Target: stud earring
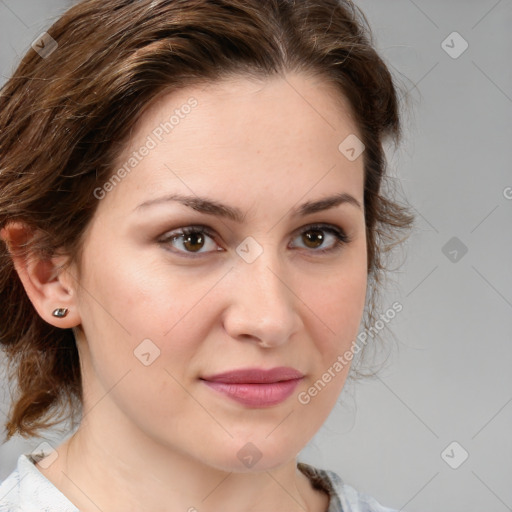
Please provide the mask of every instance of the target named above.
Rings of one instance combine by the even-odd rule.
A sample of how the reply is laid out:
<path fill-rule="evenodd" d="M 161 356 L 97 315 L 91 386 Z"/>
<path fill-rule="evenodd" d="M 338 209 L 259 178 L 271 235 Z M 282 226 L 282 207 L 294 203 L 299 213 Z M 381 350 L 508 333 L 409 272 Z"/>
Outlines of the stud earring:
<path fill-rule="evenodd" d="M 66 316 L 68 314 L 69 310 L 66 308 L 56 308 L 52 313 L 53 316 L 58 318 L 62 318 Z"/>

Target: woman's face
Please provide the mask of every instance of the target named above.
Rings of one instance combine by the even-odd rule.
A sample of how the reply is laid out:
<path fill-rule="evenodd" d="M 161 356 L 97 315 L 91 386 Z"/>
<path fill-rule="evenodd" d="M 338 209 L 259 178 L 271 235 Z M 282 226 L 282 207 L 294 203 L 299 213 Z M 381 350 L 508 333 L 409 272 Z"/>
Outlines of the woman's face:
<path fill-rule="evenodd" d="M 142 116 L 122 157 L 117 161 L 115 177 L 96 191 L 100 204 L 87 232 L 76 302 L 83 331 L 76 329 L 82 365 L 84 389 L 84 419 L 113 444 L 131 442 L 150 450 L 167 450 L 223 470 L 272 469 L 295 457 L 327 418 L 345 382 L 349 366 L 339 362 L 356 337 L 363 312 L 367 280 L 366 244 L 363 199 L 363 158 L 345 147 L 358 131 L 333 90 L 321 80 L 292 74 L 258 83 L 242 77 L 162 95 Z M 277 368 L 276 373 L 257 372 L 216 376 L 237 370 L 268 370 Z M 321 201 L 344 194 L 345 201 Z M 194 225 L 194 232 L 183 235 L 180 230 Z M 337 238 L 337 230 L 348 237 L 348 243 Z"/>

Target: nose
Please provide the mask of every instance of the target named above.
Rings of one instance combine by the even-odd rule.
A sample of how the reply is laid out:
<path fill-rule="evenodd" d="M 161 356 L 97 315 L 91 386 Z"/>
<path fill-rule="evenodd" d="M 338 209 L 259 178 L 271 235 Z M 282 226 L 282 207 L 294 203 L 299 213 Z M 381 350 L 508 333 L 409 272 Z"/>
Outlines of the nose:
<path fill-rule="evenodd" d="M 242 260 L 238 261 L 230 276 L 230 300 L 224 316 L 224 328 L 231 337 L 240 341 L 252 341 L 265 348 L 276 347 L 285 343 L 296 333 L 300 331 L 303 324 L 297 307 L 300 302 L 286 273 L 278 262 L 277 257 L 273 256 L 270 249 L 266 249 L 254 262 L 248 263 Z"/>

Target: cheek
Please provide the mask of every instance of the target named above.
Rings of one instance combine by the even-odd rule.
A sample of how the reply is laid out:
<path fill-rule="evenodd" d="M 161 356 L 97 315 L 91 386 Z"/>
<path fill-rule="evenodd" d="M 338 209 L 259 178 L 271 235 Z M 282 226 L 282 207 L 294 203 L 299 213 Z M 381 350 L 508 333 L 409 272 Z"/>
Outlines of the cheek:
<path fill-rule="evenodd" d="M 83 289 L 88 291 L 83 294 L 82 322 L 87 342 L 81 357 L 84 362 L 84 380 L 87 384 L 91 404 L 98 402 L 108 389 L 112 400 L 136 423 L 145 422 L 144 418 L 153 418 L 157 423 L 175 427 L 177 414 L 184 411 L 188 398 L 180 384 L 186 381 L 191 362 L 208 326 L 207 311 L 200 309 L 202 321 L 199 326 L 195 307 L 204 293 L 204 286 L 187 287 L 184 279 L 179 279 L 158 261 L 153 265 L 142 257 L 132 257 L 127 251 L 122 254 L 111 250 L 108 254 L 102 253 L 101 261 L 95 255 L 85 260 Z"/>
<path fill-rule="evenodd" d="M 322 290 L 314 287 L 314 292 L 307 296 L 312 309 L 318 313 L 313 321 L 314 327 L 311 327 L 311 338 L 316 348 L 310 358 L 312 371 L 310 376 L 298 392 L 297 399 L 299 406 L 309 413 L 314 410 L 316 419 L 314 431 L 318 426 L 317 421 L 324 421 L 336 403 L 349 373 L 353 357 L 352 344 L 356 338 L 364 310 L 367 280 L 365 264 L 354 267 L 348 267 L 334 274 Z"/>
<path fill-rule="evenodd" d="M 323 332 L 327 334 L 318 338 L 324 340 L 325 346 L 321 347 L 323 353 L 332 355 L 332 351 L 338 351 L 352 341 L 357 334 L 364 310 L 367 285 L 366 259 L 361 251 L 354 252 L 346 261 L 331 271 L 328 278 L 319 280 L 322 285 L 314 286 L 310 283 L 309 293 L 306 289 L 304 295 L 310 303 L 317 316 L 317 324 L 324 325 Z"/>
<path fill-rule="evenodd" d="M 111 244 L 106 244 L 107 251 L 102 253 L 101 261 L 96 255 L 98 251 L 91 251 L 85 269 L 84 287 L 89 293 L 85 294 L 85 316 L 82 323 L 90 328 L 86 335 L 91 347 L 92 356 L 98 361 L 111 361 L 114 354 L 118 373 L 125 368 L 137 368 L 140 362 L 137 358 L 138 353 L 150 353 L 149 359 L 155 359 L 154 365 L 176 368 L 180 373 L 185 373 L 188 362 L 199 348 L 201 340 L 205 339 L 215 313 L 214 308 L 205 308 L 202 299 L 218 278 L 210 275 L 204 277 L 191 273 L 189 269 L 171 266 L 161 254 L 149 254 L 125 248 L 114 250 Z"/>
<path fill-rule="evenodd" d="M 317 333 L 312 335 L 316 348 L 317 359 L 313 379 L 314 381 L 321 380 L 319 384 L 323 397 L 319 402 L 323 402 L 328 407 L 332 406 L 342 388 L 351 366 L 352 356 L 351 350 L 353 342 L 356 338 L 364 310 L 365 288 L 366 279 L 362 278 L 357 280 L 353 279 L 342 281 L 342 286 L 332 286 L 317 300 L 317 307 L 319 312 L 319 319 L 316 323 L 317 327 Z M 327 383 L 325 392 L 323 385 Z"/>

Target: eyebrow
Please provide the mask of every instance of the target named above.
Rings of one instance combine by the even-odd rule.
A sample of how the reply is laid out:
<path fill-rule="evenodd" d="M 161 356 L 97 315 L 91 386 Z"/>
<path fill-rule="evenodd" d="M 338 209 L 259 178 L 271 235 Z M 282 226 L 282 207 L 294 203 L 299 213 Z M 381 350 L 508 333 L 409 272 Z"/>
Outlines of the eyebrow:
<path fill-rule="evenodd" d="M 212 215 L 226 218 L 241 224 L 245 218 L 245 214 L 238 208 L 226 205 L 214 200 L 205 197 L 193 196 L 178 194 L 170 194 L 165 196 L 146 201 L 138 205 L 134 210 L 139 212 L 151 206 L 174 201 L 178 202 L 199 212 Z M 309 201 L 304 203 L 299 207 L 292 208 L 291 213 L 292 217 L 302 217 L 314 213 L 330 209 L 342 204 L 350 204 L 362 210 L 360 202 L 350 194 L 344 193 L 335 194 L 315 201 Z"/>

